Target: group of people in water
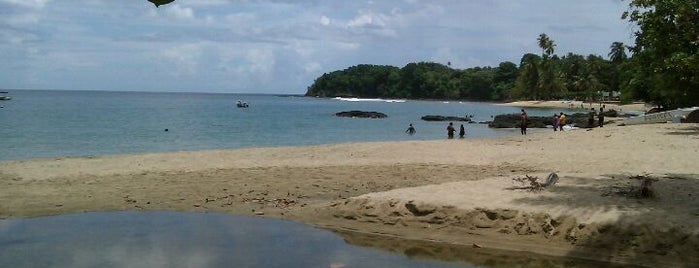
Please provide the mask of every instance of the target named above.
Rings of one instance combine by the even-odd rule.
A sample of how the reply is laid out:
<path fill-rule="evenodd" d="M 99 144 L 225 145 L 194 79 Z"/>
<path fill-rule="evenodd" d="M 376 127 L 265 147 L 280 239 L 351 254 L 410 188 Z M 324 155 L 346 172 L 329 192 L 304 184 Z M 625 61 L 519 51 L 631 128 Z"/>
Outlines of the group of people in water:
<path fill-rule="evenodd" d="M 447 127 L 447 131 L 448 139 L 453 139 L 454 137 L 455 129 L 452 122 L 451 121 Z M 460 126 L 459 134 L 459 138 L 464 138 L 465 134 L 465 129 L 462 123 Z"/>
<path fill-rule="evenodd" d="M 454 127 L 453 122 L 450 122 L 448 126 L 447 127 L 447 135 L 449 139 L 453 139 L 456 130 Z M 410 135 L 414 135 L 416 132 L 416 130 L 413 124 L 409 124 L 408 130 L 407 128 L 405 132 Z M 466 133 L 465 128 L 463 124 L 461 124 L 460 127 L 459 134 L 459 138 L 464 138 Z"/>

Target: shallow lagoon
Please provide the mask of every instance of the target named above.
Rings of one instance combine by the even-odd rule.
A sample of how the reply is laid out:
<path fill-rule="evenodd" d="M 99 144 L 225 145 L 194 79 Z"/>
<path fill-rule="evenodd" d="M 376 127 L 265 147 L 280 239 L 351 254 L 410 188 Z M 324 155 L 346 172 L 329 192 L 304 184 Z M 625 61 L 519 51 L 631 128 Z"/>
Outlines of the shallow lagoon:
<path fill-rule="evenodd" d="M 24 219 L 10 219 L 0 220 L 0 267 L 348 267 L 569 267 L 604 267 L 599 263 L 550 258 L 511 253 L 504 255 L 482 249 L 474 249 L 469 247 L 449 246 L 351 233 L 336 233 L 289 221 L 257 217 L 244 217 L 210 213 L 151 212 L 98 212 Z"/>

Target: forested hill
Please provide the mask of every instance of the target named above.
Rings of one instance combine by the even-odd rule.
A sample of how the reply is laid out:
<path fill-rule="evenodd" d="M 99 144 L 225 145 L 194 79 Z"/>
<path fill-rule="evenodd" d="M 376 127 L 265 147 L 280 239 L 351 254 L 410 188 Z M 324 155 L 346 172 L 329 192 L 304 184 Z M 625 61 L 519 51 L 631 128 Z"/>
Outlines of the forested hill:
<path fill-rule="evenodd" d="M 459 70 L 437 63 L 421 62 L 408 64 L 402 68 L 380 65 L 358 65 L 342 70 L 324 74 L 316 80 L 308 89 L 306 96 L 317 96 L 326 97 L 345 96 L 371 98 L 441 99 L 501 100 L 508 97 L 510 89 L 514 87 L 518 72 L 518 66 L 511 62 L 503 62 L 497 68 L 485 67 L 479 67 Z"/>
<path fill-rule="evenodd" d="M 499 101 L 517 99 L 534 99 L 539 100 L 560 99 L 598 100 L 601 92 L 622 91 L 622 85 L 630 85 L 632 75 L 624 75 L 623 64 L 594 55 L 585 56 L 569 53 L 561 57 L 554 55 L 552 48 L 539 55 L 529 53 L 522 56 L 519 65 L 511 62 L 502 62 L 496 67 L 478 67 L 463 69 L 455 69 L 443 64 L 428 62 L 410 63 L 401 68 L 381 65 L 358 65 L 342 70 L 324 74 L 316 80 L 308 89 L 306 96 L 337 97 L 432 99 Z M 539 39 L 552 46 L 552 41 L 543 33 Z M 632 99 L 635 94 L 627 94 Z"/>

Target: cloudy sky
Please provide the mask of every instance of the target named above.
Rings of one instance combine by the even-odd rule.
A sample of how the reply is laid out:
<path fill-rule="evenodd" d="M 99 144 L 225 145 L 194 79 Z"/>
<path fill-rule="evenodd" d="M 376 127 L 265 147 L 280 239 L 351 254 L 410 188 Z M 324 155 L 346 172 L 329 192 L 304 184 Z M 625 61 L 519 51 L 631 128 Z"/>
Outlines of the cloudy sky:
<path fill-rule="evenodd" d="M 67 89 L 90 90 L 217 92 L 236 93 L 280 93 L 301 94 L 322 74 L 360 64 L 375 64 L 402 67 L 411 62 L 429 61 L 447 64 L 459 69 L 480 66 L 496 66 L 503 61 L 518 62 L 524 53 L 540 53 L 536 39 L 540 33 L 546 33 L 556 44 L 556 54 L 563 55 L 567 53 L 607 55 L 612 42 L 619 41 L 631 45 L 633 26 L 619 18 L 626 9 L 629 1 L 615 0 L 274 0 L 181 0 L 156 8 L 147 0 L 0 0 L 0 89 Z"/>

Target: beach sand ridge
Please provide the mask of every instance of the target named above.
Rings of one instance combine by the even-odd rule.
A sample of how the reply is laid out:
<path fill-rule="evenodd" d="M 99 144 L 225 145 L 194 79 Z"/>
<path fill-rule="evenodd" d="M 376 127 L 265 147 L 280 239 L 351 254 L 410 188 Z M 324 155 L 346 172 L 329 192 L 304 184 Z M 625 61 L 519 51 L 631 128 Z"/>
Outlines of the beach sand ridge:
<path fill-rule="evenodd" d="M 30 217 L 89 211 L 147 210 L 200 211 L 284 218 L 332 229 L 440 242 L 645 265 L 688 266 L 699 264 L 699 202 L 696 197 L 699 186 L 699 167 L 696 163 L 699 147 L 697 124 L 660 124 L 622 127 L 614 126 L 594 129 L 486 139 L 359 143 L 315 146 L 246 149 L 14 161 L 0 163 L 0 217 Z M 544 177 L 554 171 L 561 177 L 557 184 L 542 191 L 515 190 L 517 183 L 512 179 L 526 175 Z M 651 178 L 654 198 L 637 198 L 634 193 L 640 186 L 639 176 Z"/>

